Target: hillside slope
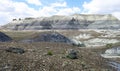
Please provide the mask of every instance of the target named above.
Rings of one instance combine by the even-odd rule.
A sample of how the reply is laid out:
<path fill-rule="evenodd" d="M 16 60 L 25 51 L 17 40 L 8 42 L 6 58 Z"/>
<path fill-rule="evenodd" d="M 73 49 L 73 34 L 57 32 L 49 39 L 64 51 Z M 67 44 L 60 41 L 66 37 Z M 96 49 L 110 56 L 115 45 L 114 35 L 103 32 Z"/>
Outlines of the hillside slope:
<path fill-rule="evenodd" d="M 5 29 L 14 30 L 39 30 L 43 29 L 41 30 L 46 29 L 119 29 L 120 27 L 120 21 L 116 18 L 110 14 L 105 15 L 91 14 L 73 14 L 75 15 L 65 16 L 57 16 L 57 15 L 49 17 L 32 18 L 28 17 L 30 18 L 20 19 L 19 20 L 13 19 L 13 21 L 9 23 L 8 24 L 3 26 Z"/>
<path fill-rule="evenodd" d="M 7 42 L 12 40 L 12 38 L 5 34 L 1 32 L 0 33 L 0 42 Z"/>

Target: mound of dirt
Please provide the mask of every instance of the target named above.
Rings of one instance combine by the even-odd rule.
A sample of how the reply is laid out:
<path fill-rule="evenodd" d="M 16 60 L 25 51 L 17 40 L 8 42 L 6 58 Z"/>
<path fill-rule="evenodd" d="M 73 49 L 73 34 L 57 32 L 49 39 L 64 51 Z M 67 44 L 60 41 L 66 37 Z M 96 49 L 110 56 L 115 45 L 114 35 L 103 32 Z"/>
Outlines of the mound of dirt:
<path fill-rule="evenodd" d="M 56 32 L 43 32 L 45 33 L 41 33 L 32 35 L 32 37 L 27 39 L 22 40 L 22 42 L 55 42 L 62 43 L 66 43 L 70 44 L 72 41 L 68 38 L 63 35 L 60 34 Z"/>
<path fill-rule="evenodd" d="M 13 40 L 8 36 L 5 34 L 1 32 L 0 33 L 0 42 L 5 42 Z"/>

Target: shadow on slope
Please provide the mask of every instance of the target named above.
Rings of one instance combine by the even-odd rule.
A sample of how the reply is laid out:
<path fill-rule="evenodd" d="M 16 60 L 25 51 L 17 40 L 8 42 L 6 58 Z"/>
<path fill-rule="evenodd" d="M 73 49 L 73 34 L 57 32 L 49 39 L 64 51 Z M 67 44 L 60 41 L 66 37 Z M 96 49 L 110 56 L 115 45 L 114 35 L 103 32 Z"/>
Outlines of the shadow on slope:
<path fill-rule="evenodd" d="M 11 39 L 13 38 L 11 38 L 5 34 L 1 32 L 0 33 L 0 42 L 5 42 L 13 40 Z"/>
<path fill-rule="evenodd" d="M 71 44 L 73 42 L 71 40 L 63 35 L 60 34 L 56 32 L 44 32 L 40 33 L 37 33 L 30 36 L 32 37 L 22 40 L 21 42 L 29 43 L 36 42 L 51 42 L 64 43 Z"/>

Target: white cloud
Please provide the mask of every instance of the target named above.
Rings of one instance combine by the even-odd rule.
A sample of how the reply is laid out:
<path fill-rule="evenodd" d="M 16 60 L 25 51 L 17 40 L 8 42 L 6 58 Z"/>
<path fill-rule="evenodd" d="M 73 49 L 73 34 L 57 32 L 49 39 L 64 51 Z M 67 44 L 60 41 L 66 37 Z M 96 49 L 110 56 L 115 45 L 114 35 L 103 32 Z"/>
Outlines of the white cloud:
<path fill-rule="evenodd" d="M 58 3 L 53 3 L 49 5 L 51 6 L 46 6 L 39 10 L 39 14 L 40 12 L 41 16 L 45 16 L 58 15 L 68 15 L 76 13 L 79 13 L 80 11 L 81 10 L 77 7 L 72 7 L 74 8 L 67 7 L 67 3 L 65 2 L 62 2 Z"/>
<path fill-rule="evenodd" d="M 32 16 L 37 16 L 38 12 L 32 8 L 29 7 L 26 3 L 22 2 L 14 2 L 11 0 L 2 0 L 4 1 L 0 0 L 0 16 L 1 22 L 0 20 L 0 25 L 5 24 L 12 20 L 14 18 L 22 18 L 31 16 L 34 17 Z"/>
<path fill-rule="evenodd" d="M 120 11 L 118 12 L 113 12 L 112 14 L 120 20 Z"/>
<path fill-rule="evenodd" d="M 8 11 L 8 12 L 13 10 L 12 0 L 11 2 L 11 0 L 7 1 L 9 0 L 0 0 L 0 11 L 4 12 Z"/>
<path fill-rule="evenodd" d="M 67 15 L 76 13 L 80 12 L 80 9 L 78 7 L 74 7 L 72 8 L 68 7 L 66 2 L 64 2 L 56 3 L 58 2 L 50 4 L 46 6 L 44 6 L 41 8 L 37 10 L 33 8 L 32 8 L 27 4 L 24 2 L 18 2 L 10 0 L 0 0 L 0 25 L 6 24 L 12 20 L 12 19 L 17 18 L 18 20 L 18 18 L 33 17 L 47 16 L 58 15 Z"/>
<path fill-rule="evenodd" d="M 47 16 L 45 17 L 50 16 L 56 13 L 57 11 L 54 7 L 48 6 L 47 6 L 43 7 L 43 8 L 39 10 L 39 16 Z"/>
<path fill-rule="evenodd" d="M 57 3 L 52 3 L 51 6 L 54 7 L 66 7 L 67 5 L 67 3 L 65 2 L 60 3 L 56 2 Z"/>
<path fill-rule="evenodd" d="M 17 17 L 22 17 L 33 16 L 37 16 L 38 12 L 33 8 L 31 8 L 26 4 L 22 2 L 14 2 L 13 5 L 14 8 L 15 6 L 15 9 L 13 13 L 11 13 L 12 15 Z M 16 16 L 16 15 L 17 15 L 18 16 Z"/>
<path fill-rule="evenodd" d="M 65 2 L 61 2 L 59 3 L 53 3 L 49 5 L 51 6 L 46 6 L 39 10 L 39 12 L 41 15 L 39 16 L 46 16 L 59 15 L 68 15 L 76 13 L 80 13 L 80 8 L 76 7 L 67 7 L 67 3 Z"/>
<path fill-rule="evenodd" d="M 74 7 L 72 8 L 64 8 L 59 10 L 57 14 L 56 12 L 56 15 L 68 15 L 76 13 L 80 13 L 80 9 L 78 7 Z"/>
<path fill-rule="evenodd" d="M 41 0 L 25 0 L 30 4 L 39 5 L 37 6 L 42 5 L 40 1 Z"/>
<path fill-rule="evenodd" d="M 120 0 L 92 0 L 89 2 L 84 2 L 83 6 L 84 8 L 84 13 L 94 13 L 98 14 L 96 13 L 101 14 L 110 14 L 117 15 L 118 17 L 118 14 L 120 18 L 120 13 L 119 15 L 120 11 L 120 7 L 119 9 L 120 5 Z"/>

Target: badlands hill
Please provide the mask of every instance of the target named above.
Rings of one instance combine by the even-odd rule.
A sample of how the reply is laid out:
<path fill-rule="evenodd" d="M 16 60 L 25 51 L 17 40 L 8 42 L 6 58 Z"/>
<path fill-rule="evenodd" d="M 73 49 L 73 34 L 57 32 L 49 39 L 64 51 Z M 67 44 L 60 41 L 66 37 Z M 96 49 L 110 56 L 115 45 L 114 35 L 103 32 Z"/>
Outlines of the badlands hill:
<path fill-rule="evenodd" d="M 115 17 L 110 14 L 105 15 L 93 14 L 73 14 L 75 15 L 65 16 L 59 16 L 57 15 L 49 17 L 47 17 L 33 18 L 29 17 L 24 19 L 13 19 L 13 21 L 9 23 L 8 24 L 3 26 L 3 28 L 11 30 L 36 30 L 51 29 L 119 29 L 120 27 L 120 21 Z"/>
<path fill-rule="evenodd" d="M 12 38 L 5 34 L 1 32 L 0 33 L 0 42 L 7 42 L 12 40 Z"/>

